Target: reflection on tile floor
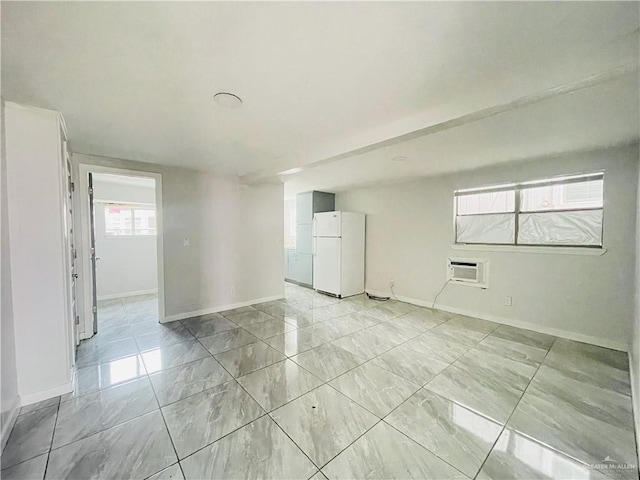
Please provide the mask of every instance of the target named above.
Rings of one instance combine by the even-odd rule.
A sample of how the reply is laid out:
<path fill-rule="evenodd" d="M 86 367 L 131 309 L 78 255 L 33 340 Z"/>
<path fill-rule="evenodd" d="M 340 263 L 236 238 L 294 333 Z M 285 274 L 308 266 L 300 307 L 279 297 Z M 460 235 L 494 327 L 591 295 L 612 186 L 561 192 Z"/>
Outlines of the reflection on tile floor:
<path fill-rule="evenodd" d="M 638 479 L 627 354 L 511 327 L 394 301 L 377 302 L 363 295 L 341 300 L 286 283 L 286 298 L 162 325 L 158 323 L 156 296 L 142 296 L 99 303 L 99 334 L 78 347 L 75 392 L 22 408 L 2 456 L 2 479 L 123 478 L 175 479 L 240 478 L 313 479 L 395 478 L 476 479 Z"/>

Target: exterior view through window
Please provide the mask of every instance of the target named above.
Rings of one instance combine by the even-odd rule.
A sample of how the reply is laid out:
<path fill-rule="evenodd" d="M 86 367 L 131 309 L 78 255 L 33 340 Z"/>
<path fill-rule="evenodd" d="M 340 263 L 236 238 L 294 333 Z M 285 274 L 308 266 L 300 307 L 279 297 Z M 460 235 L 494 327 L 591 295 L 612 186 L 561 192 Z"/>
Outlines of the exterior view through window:
<path fill-rule="evenodd" d="M 107 236 L 128 236 L 151 235 L 156 235 L 156 225 L 155 208 L 148 206 L 116 205 L 110 204 L 104 206 L 105 224 L 105 231 Z"/>
<path fill-rule="evenodd" d="M 603 213 L 603 193 L 604 171 L 596 173 L 566 176 L 521 183 L 455 191 L 455 243 L 464 244 L 520 245 L 527 246 L 567 246 L 602 247 Z"/>

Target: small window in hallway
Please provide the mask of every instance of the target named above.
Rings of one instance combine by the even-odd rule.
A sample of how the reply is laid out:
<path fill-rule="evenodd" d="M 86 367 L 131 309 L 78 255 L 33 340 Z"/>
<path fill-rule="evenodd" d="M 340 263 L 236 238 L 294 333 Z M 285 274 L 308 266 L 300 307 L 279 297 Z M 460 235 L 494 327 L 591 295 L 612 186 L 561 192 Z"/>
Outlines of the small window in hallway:
<path fill-rule="evenodd" d="M 155 209 L 150 206 L 137 205 L 137 206 L 128 205 L 104 204 L 105 226 L 105 231 L 107 236 L 127 236 L 156 235 L 156 222 Z"/>

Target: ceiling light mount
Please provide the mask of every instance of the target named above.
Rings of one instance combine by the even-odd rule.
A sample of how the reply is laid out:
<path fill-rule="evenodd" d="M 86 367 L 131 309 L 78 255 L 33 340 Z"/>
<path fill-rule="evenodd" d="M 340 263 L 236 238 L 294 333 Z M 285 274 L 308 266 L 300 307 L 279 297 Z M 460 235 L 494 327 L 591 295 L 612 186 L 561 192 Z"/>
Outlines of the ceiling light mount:
<path fill-rule="evenodd" d="M 243 105 L 243 101 L 239 96 L 232 93 L 226 92 L 219 92 L 214 95 L 214 99 L 216 103 L 222 107 L 232 109 L 239 109 Z"/>

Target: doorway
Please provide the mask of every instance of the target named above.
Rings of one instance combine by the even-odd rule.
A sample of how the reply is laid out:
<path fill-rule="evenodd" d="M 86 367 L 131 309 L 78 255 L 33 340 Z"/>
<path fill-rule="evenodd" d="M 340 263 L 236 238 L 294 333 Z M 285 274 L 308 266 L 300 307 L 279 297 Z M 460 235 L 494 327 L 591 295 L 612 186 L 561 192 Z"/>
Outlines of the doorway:
<path fill-rule="evenodd" d="M 164 318 L 164 304 L 162 250 L 162 195 L 160 174 L 134 171 L 80 164 L 81 191 L 87 191 L 86 201 L 82 201 L 83 245 L 83 270 L 84 328 L 80 338 L 87 339 L 97 334 L 97 338 L 115 334 L 132 324 L 142 325 L 148 322 L 162 322 Z"/>

